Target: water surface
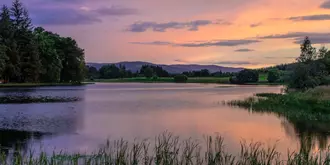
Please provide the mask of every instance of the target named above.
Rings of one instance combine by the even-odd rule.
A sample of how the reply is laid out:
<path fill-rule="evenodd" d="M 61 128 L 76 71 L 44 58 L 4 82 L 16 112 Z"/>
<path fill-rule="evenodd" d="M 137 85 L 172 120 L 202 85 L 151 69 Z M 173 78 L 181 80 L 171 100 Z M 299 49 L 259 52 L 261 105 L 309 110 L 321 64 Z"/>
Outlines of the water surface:
<path fill-rule="evenodd" d="M 19 144 L 26 149 L 38 149 L 41 145 L 46 151 L 61 150 L 72 152 L 91 152 L 97 150 L 99 146 L 105 143 L 107 138 L 114 139 L 123 138 L 129 140 L 149 138 L 153 138 L 165 131 L 169 131 L 183 138 L 193 137 L 194 138 L 203 139 L 203 135 L 214 135 L 219 134 L 225 138 L 226 147 L 231 151 L 238 151 L 240 141 L 244 139 L 248 141 L 259 141 L 271 145 L 276 143 L 279 150 L 285 152 L 289 149 L 298 149 L 302 141 L 302 134 L 313 135 L 318 132 L 308 132 L 309 130 L 303 129 L 287 120 L 274 114 L 261 114 L 234 107 L 230 107 L 222 104 L 223 101 L 245 98 L 261 92 L 281 92 L 282 86 L 245 86 L 190 84 L 153 84 L 131 83 L 106 84 L 98 83 L 99 84 L 77 87 L 50 87 L 10 89 L 1 89 L 0 95 L 33 95 L 79 97 L 83 98 L 81 102 L 67 103 L 25 104 L 12 104 L 0 105 L 0 145 L 9 149 Z M 310 139 L 315 142 L 314 149 L 327 144 L 328 135 L 321 134 Z"/>

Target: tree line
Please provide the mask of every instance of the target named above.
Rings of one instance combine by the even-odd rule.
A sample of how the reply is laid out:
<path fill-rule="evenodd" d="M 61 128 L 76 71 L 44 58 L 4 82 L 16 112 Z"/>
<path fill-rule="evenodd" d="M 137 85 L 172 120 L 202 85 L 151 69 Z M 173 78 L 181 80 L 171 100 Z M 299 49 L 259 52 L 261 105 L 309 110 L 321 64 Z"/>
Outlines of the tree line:
<path fill-rule="evenodd" d="M 10 7 L 3 5 L 0 11 L 0 78 L 5 82 L 25 83 L 28 82 L 66 82 L 79 83 L 84 79 L 85 65 L 84 50 L 80 48 L 75 40 L 69 37 L 63 37 L 55 33 L 46 30 L 41 27 L 34 27 L 28 11 L 19 0 L 14 0 Z"/>
<path fill-rule="evenodd" d="M 113 79 L 122 78 L 143 77 L 150 78 L 155 77 L 153 78 L 160 77 L 174 77 L 179 74 L 176 74 L 170 73 L 164 69 L 160 66 L 154 65 L 144 65 L 137 71 L 133 73 L 133 72 L 129 70 L 123 65 L 108 64 L 103 66 L 98 70 L 98 69 L 92 66 L 88 66 L 86 67 L 87 73 L 86 78 L 89 79 Z M 187 77 L 229 77 L 237 74 L 234 73 L 228 72 L 222 72 L 220 71 L 212 73 L 209 70 L 205 69 L 200 69 L 202 70 L 184 72 L 180 75 L 184 75 Z"/>
<path fill-rule="evenodd" d="M 327 48 L 323 46 L 317 51 L 315 47 L 313 47 L 311 42 L 308 37 L 306 37 L 303 44 L 301 44 L 301 53 L 297 60 L 297 64 L 291 72 L 288 83 L 288 87 L 297 89 L 304 90 L 318 86 L 323 85 L 330 85 L 330 52 Z"/>
<path fill-rule="evenodd" d="M 300 46 L 301 52 L 295 63 L 287 64 L 283 64 L 271 67 L 258 69 L 246 69 L 238 73 L 234 76 L 230 78 L 230 82 L 235 84 L 254 83 L 259 81 L 259 74 L 267 74 L 267 78 L 268 82 L 272 83 L 277 82 L 287 84 L 289 89 L 290 88 L 301 90 L 305 90 L 311 88 L 322 85 L 330 85 L 330 52 L 327 48 L 323 46 L 318 50 L 312 46 L 312 43 L 309 37 L 305 37 L 304 42 Z"/>

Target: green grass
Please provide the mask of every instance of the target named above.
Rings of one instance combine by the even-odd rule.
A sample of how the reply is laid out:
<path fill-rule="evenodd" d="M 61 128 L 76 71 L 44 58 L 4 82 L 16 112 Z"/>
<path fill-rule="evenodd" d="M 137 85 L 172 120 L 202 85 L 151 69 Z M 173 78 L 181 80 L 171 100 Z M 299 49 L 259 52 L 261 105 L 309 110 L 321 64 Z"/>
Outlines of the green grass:
<path fill-rule="evenodd" d="M 80 100 L 80 98 L 74 97 L 58 97 L 40 96 L 0 96 L 0 104 L 18 104 L 35 103 L 47 103 L 64 102 L 75 102 Z"/>
<path fill-rule="evenodd" d="M 326 121 L 330 121 L 330 100 L 323 99 L 324 93 L 316 92 L 317 89 L 304 92 L 293 92 L 286 94 L 275 94 L 267 93 L 257 94 L 258 97 L 252 97 L 245 100 L 235 100 L 227 103 L 230 105 L 233 105 L 245 108 L 248 108 L 258 112 L 274 112 L 292 119 L 294 118 L 298 120 L 311 120 Z"/>
<path fill-rule="evenodd" d="M 94 84 L 91 82 L 84 82 L 79 84 L 73 83 L 12 83 L 0 84 L 0 88 L 9 88 L 14 87 L 12 88 L 19 87 L 36 87 L 53 86 L 79 86 L 83 85 Z"/>
<path fill-rule="evenodd" d="M 134 77 L 136 78 L 131 78 L 113 79 L 96 79 L 93 81 L 91 82 L 100 82 L 115 83 L 119 83 L 128 82 L 126 83 L 132 82 L 151 83 L 174 83 L 174 81 L 173 77 L 160 77 L 156 79 L 154 79 L 150 78 L 150 79 L 143 77 Z M 229 84 L 229 77 L 219 77 L 189 77 L 187 83 L 218 83 Z"/>
<path fill-rule="evenodd" d="M 259 74 L 259 82 L 268 82 L 268 79 L 267 81 L 268 74 Z"/>
<path fill-rule="evenodd" d="M 172 77 L 160 77 L 156 79 L 150 78 L 150 79 L 143 77 L 133 77 L 135 78 L 131 78 L 111 79 L 96 79 L 93 81 L 89 81 L 92 82 L 97 82 L 116 83 L 128 83 L 132 82 L 147 83 L 174 83 L 174 78 Z M 226 84 L 230 84 L 229 79 L 231 78 L 229 77 L 189 77 L 187 83 L 209 83 Z M 244 85 L 283 85 L 283 83 L 269 83 L 267 80 L 267 74 L 260 74 L 259 77 L 259 82 L 255 83 L 248 83 Z"/>
<path fill-rule="evenodd" d="M 36 156 L 33 152 L 27 152 L 16 150 L 13 154 L 9 154 L 5 149 L 0 156 L 0 164 L 5 165 L 76 165 L 80 164 L 89 165 L 172 165 L 326 165 L 330 163 L 330 151 L 320 152 L 314 155 L 309 151 L 300 150 L 299 152 L 289 152 L 284 154 L 277 151 L 275 145 L 267 147 L 261 143 L 251 143 L 241 142 L 240 149 L 237 153 L 230 154 L 225 147 L 224 140 L 221 136 L 211 137 L 206 137 L 204 142 L 192 139 L 188 139 L 182 140 L 178 137 L 168 133 L 165 133 L 156 137 L 154 143 L 148 140 L 131 142 L 124 140 L 107 141 L 107 143 L 96 152 L 89 154 L 84 153 L 70 154 L 65 152 L 49 154 L 42 152 Z"/>
<path fill-rule="evenodd" d="M 285 83 L 281 82 L 279 82 L 269 83 L 267 79 L 268 75 L 269 74 L 265 74 L 265 73 L 263 74 L 259 74 L 259 81 L 255 83 L 248 83 L 245 85 L 286 85 Z"/>

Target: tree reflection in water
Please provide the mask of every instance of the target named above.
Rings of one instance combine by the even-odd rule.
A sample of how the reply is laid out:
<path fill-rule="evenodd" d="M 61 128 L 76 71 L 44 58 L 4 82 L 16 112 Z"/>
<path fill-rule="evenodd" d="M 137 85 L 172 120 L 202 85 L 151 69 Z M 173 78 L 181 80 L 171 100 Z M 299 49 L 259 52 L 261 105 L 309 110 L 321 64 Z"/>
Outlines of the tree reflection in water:
<path fill-rule="evenodd" d="M 29 142 L 35 140 L 40 140 L 43 136 L 50 135 L 50 134 L 43 133 L 37 132 L 20 131 L 12 130 L 0 130 L 0 143 L 1 151 L 7 153 L 12 150 L 15 151 L 28 151 L 29 147 Z"/>

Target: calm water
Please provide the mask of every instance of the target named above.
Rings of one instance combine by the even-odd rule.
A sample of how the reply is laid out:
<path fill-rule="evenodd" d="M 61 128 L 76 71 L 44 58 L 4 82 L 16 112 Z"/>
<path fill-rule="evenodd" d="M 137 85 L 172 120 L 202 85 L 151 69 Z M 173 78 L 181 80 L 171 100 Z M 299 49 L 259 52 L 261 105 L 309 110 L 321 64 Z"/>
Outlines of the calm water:
<path fill-rule="evenodd" d="M 26 104 L 14 104 L 0 105 L 0 145 L 9 149 L 19 144 L 26 149 L 38 149 L 42 145 L 45 151 L 61 150 L 72 152 L 89 152 L 97 150 L 99 146 L 105 143 L 107 138 L 114 139 L 122 138 L 130 140 L 149 138 L 153 138 L 166 130 L 184 138 L 192 137 L 201 139 L 204 135 L 214 135 L 219 134 L 225 137 L 226 146 L 231 151 L 236 151 L 242 138 L 248 141 L 259 141 L 269 144 L 277 144 L 279 150 L 285 152 L 289 149 L 298 149 L 302 141 L 303 134 L 312 135 L 312 140 L 315 144 L 314 149 L 327 144 L 328 135 L 317 132 L 317 129 L 305 129 L 273 114 L 263 114 L 253 113 L 246 110 L 223 105 L 222 101 L 245 98 L 261 92 L 281 92 L 281 86 L 234 86 L 191 84 L 141 84 L 137 83 L 121 84 L 100 84 L 78 87 L 45 87 L 34 89 L 0 89 L 0 95 L 34 95 L 57 96 L 75 96 L 83 98 L 83 101 L 72 103 Z"/>

